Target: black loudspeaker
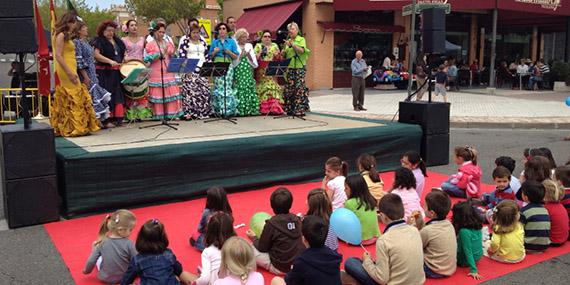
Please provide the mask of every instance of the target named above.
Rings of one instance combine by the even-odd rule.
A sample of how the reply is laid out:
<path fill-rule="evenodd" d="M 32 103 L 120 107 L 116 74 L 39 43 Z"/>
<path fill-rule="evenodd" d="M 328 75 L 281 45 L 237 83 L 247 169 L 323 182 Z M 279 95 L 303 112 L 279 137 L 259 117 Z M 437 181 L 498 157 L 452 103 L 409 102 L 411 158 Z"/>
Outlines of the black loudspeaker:
<path fill-rule="evenodd" d="M 422 10 L 422 30 L 441 30 L 446 31 L 446 23 L 445 19 L 446 15 L 444 9 L 431 8 L 433 9 L 426 9 Z"/>
<path fill-rule="evenodd" d="M 449 119 L 450 117 L 450 104 L 448 103 L 419 101 L 420 102 L 399 102 L 399 122 L 404 123 L 420 125 L 425 135 L 449 133 L 450 125 Z"/>
<path fill-rule="evenodd" d="M 423 132 L 421 144 L 421 155 L 427 166 L 441 165 L 445 165 L 449 163 L 449 154 L 450 104 L 448 103 L 419 101 L 421 102 L 399 102 L 399 122 L 404 123 L 420 125 Z"/>
<path fill-rule="evenodd" d="M 0 42 L 0 53 L 34 53 L 37 51 L 38 47 L 36 39 L 36 31 L 34 21 L 33 0 L 19 0 L 15 1 L 5 0 L 0 0 L 0 32 L 3 36 L 3 38 Z"/>
<path fill-rule="evenodd" d="M 446 52 L 445 47 L 446 35 L 445 31 L 437 30 L 426 30 L 422 32 L 422 49 L 424 53 L 435 54 L 443 54 Z"/>
<path fill-rule="evenodd" d="M 56 165 L 54 135 L 52 128 L 45 124 L 35 123 L 30 126 L 30 129 L 25 130 L 21 124 L 9 125 L 0 127 L 1 145 L 0 153 L 2 156 L 1 160 L 3 176 L 6 180 L 27 178 L 52 175 L 56 175 Z"/>
<path fill-rule="evenodd" d="M 57 188 L 57 181 L 55 175 L 48 176 L 10 180 L 3 183 L 4 191 L 4 206 L 6 219 L 10 228 L 15 228 L 45 223 L 59 220 L 59 198 Z"/>
<path fill-rule="evenodd" d="M 425 162 L 427 166 L 445 165 L 449 164 L 449 156 L 450 158 L 449 147 L 450 143 L 449 134 L 434 134 L 430 135 L 422 135 L 421 149 L 420 153 Z"/>
<path fill-rule="evenodd" d="M 0 0 L 0 18 L 10 18 L 27 17 L 34 18 L 33 4 L 33 0 Z"/>
<path fill-rule="evenodd" d="M 446 22 L 445 19 L 446 15 L 444 9 L 432 8 L 434 9 L 430 9 L 422 10 L 422 49 L 424 53 L 432 54 L 437 53 L 441 54 L 445 53 Z"/>
<path fill-rule="evenodd" d="M 53 129 L 46 124 L 34 123 L 26 130 L 22 124 L 0 126 L 0 144 L 1 167 L 0 172 L 1 180 L 0 187 L 3 193 L 4 201 L 4 212 L 10 228 L 25 226 L 59 220 L 59 199 L 57 189 L 55 147 Z"/>

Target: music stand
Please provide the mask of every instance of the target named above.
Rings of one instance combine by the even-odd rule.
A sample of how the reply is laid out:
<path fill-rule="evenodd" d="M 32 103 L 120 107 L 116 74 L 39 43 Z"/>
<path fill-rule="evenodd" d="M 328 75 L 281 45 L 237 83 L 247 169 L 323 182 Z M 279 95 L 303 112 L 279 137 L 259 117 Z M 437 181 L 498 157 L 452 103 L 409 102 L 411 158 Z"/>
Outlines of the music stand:
<path fill-rule="evenodd" d="M 290 63 L 291 59 L 285 59 L 287 60 L 278 61 L 274 61 L 269 63 L 266 73 L 266 75 L 280 77 L 284 77 Z M 274 119 L 276 119 L 292 117 L 293 119 L 298 118 L 305 121 L 306 119 L 302 116 L 296 115 L 294 111 L 292 115 L 285 114 L 279 116 L 275 116 Z M 293 109 L 295 110 L 296 108 L 296 104 Z"/>
<path fill-rule="evenodd" d="M 172 58 L 169 63 L 167 67 L 167 72 L 178 73 L 184 73 L 193 72 L 196 67 L 198 60 L 194 59 L 190 59 Z M 161 53 L 160 61 L 161 59 L 161 71 L 162 103 L 163 113 L 161 123 L 147 126 L 140 127 L 139 129 L 154 127 L 163 125 L 178 131 L 177 127 L 173 127 L 173 125 L 180 125 L 176 123 L 169 123 L 166 119 L 166 107 L 164 85 L 164 73 L 163 66 L 164 58 Z"/>
<path fill-rule="evenodd" d="M 225 76 L 229 70 L 230 62 L 205 62 L 200 70 L 199 75 L 202 77 L 217 77 Z M 224 77 L 224 109 L 220 117 L 216 118 L 209 119 L 204 121 L 204 123 L 214 122 L 216 121 L 225 120 L 230 122 L 234 124 L 237 124 L 236 120 L 227 115 L 227 91 L 226 78 Z"/>

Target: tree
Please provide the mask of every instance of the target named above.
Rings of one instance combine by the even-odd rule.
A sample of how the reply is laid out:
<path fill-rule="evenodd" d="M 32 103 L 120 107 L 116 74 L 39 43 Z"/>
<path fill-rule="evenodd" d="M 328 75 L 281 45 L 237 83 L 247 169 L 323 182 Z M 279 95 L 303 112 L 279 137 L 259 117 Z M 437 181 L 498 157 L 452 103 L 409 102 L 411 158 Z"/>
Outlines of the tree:
<path fill-rule="evenodd" d="M 89 33 L 91 36 L 95 36 L 97 27 L 103 20 L 114 20 L 114 15 L 108 10 L 103 10 L 98 7 L 92 8 L 83 0 L 71 0 L 78 14 L 83 20 L 89 28 Z M 50 19 L 49 0 L 37 0 L 38 6 L 44 27 L 49 31 Z M 56 16 L 59 17 L 67 11 L 67 0 L 54 0 L 55 10 Z"/>
<path fill-rule="evenodd" d="M 125 0 L 126 4 L 129 11 L 133 12 L 138 16 L 145 17 L 150 20 L 158 18 L 163 18 L 168 23 L 176 23 L 180 29 L 180 30 L 185 31 L 187 26 L 187 20 L 196 17 L 205 4 L 205 0 Z"/>

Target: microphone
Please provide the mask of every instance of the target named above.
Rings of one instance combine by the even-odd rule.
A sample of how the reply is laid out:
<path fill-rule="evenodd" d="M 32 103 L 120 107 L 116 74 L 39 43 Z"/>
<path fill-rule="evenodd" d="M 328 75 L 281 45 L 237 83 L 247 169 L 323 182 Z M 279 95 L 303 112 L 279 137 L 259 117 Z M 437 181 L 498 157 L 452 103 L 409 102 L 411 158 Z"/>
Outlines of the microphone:
<path fill-rule="evenodd" d="M 279 35 L 287 34 L 290 32 L 286 30 L 279 30 L 275 32 Z"/>

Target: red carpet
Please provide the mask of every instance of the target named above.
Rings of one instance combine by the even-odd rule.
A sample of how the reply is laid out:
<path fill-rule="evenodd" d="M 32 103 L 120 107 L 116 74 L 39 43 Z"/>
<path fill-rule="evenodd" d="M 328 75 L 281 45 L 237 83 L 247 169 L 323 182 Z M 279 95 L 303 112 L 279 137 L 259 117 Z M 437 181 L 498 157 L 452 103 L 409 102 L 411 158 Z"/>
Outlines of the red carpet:
<path fill-rule="evenodd" d="M 200 261 L 200 254 L 188 245 L 188 237 L 196 228 L 205 203 L 204 198 L 190 201 L 143 208 L 133 210 L 137 217 L 136 233 L 144 221 L 155 217 L 164 223 L 170 240 L 170 247 L 183 265 L 185 270 L 195 273 Z M 44 225 L 47 231 L 63 258 L 77 284 L 102 284 L 97 280 L 95 271 L 89 275 L 83 275 L 82 270 L 90 253 L 91 245 L 97 234 L 99 226 L 105 214 L 53 223 Z M 256 212 L 264 211 L 272 214 L 269 202 L 269 196 L 277 186 L 264 189 L 228 195 L 234 212 L 235 224 L 249 223 L 249 218 Z M 560 248 L 550 248 L 545 254 L 533 255 L 527 255 L 524 262 L 514 265 L 498 263 L 485 257 L 478 263 L 479 273 L 485 277 L 481 282 L 507 274 L 563 254 L 570 252 L 570 242 Z M 312 189 L 320 186 L 321 182 L 303 184 L 287 186 L 295 196 L 291 213 L 306 213 L 306 194 Z M 467 277 L 468 269 L 460 267 L 452 277 L 441 280 L 428 280 L 427 284 L 475 284 L 479 282 Z M 447 179 L 446 175 L 435 173 L 429 173 L 424 193 L 428 193 L 431 187 L 437 187 L 443 181 Z M 344 258 L 362 256 L 362 249 L 341 243 L 339 251 L 343 254 Z M 391 188 L 393 180 L 393 172 L 381 174 L 387 188 Z M 261 269 L 267 285 L 273 276 Z M 238 235 L 245 237 L 246 226 L 237 230 Z M 490 185 L 483 185 L 484 191 L 491 191 L 494 187 Z M 373 245 L 366 248 L 371 252 L 376 252 Z M 133 241 L 137 238 L 135 233 L 130 237 Z"/>

